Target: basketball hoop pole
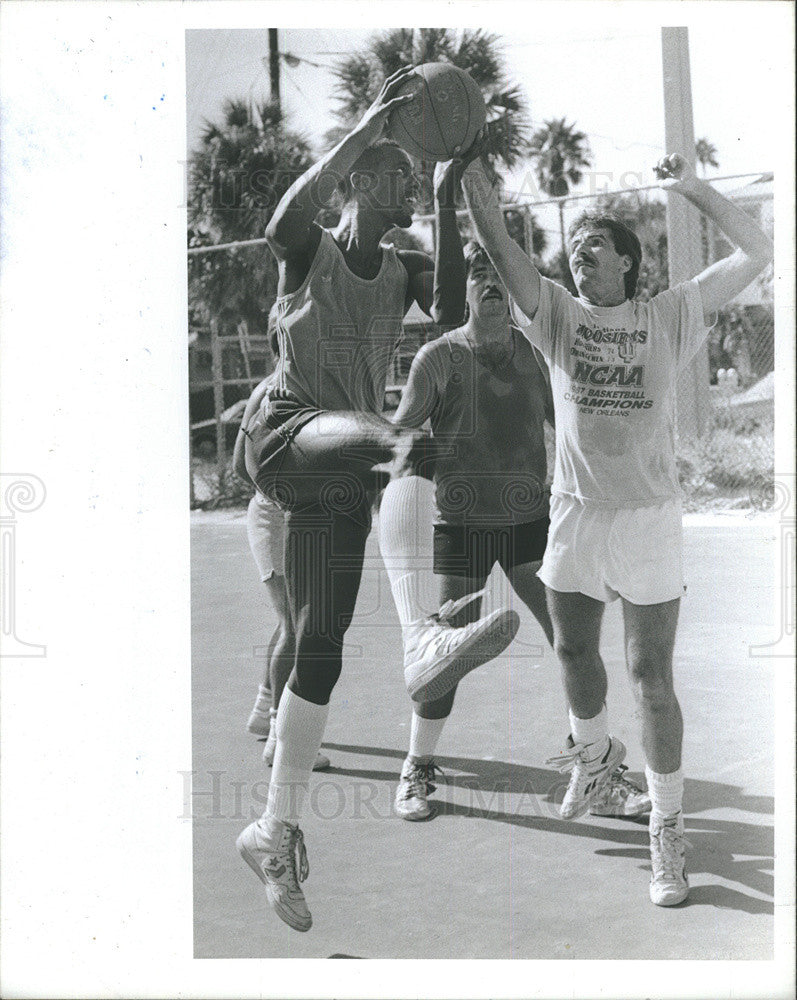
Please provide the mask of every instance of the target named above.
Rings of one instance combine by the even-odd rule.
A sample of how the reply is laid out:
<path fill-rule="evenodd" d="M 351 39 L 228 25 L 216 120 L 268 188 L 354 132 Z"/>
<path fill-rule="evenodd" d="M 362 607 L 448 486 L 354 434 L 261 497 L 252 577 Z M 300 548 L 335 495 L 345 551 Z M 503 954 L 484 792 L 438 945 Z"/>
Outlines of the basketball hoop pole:
<path fill-rule="evenodd" d="M 684 27 L 662 27 L 662 49 L 666 151 L 680 153 L 694 166 L 696 161 L 688 41 L 688 29 Z M 702 268 L 700 214 L 685 198 L 676 195 L 667 197 L 667 220 L 669 283 L 672 287 L 697 275 Z M 706 428 L 710 409 L 708 348 L 705 343 L 694 359 L 684 371 L 678 382 L 678 429 L 680 435 L 701 436 Z"/>

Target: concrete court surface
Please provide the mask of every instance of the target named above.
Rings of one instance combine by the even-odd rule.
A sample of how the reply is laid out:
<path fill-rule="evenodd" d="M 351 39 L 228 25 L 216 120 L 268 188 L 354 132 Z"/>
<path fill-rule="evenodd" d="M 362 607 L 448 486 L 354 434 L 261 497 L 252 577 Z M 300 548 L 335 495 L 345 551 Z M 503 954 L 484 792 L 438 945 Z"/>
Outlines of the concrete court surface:
<path fill-rule="evenodd" d="M 238 832 L 263 809 L 269 772 L 260 760 L 262 744 L 244 730 L 263 663 L 259 657 L 274 624 L 246 542 L 244 511 L 195 515 L 192 522 L 194 913 L 195 957 L 220 958 L 771 959 L 773 947 L 773 659 L 751 658 L 748 647 L 775 639 L 772 569 L 777 528 L 763 520 L 687 527 L 685 534 L 688 597 L 683 601 L 676 657 L 676 684 L 685 717 L 685 805 L 691 894 L 687 904 L 671 910 L 654 907 L 648 900 L 647 822 L 593 818 L 564 823 L 551 800 L 563 778 L 544 764 L 568 734 L 565 706 L 553 653 L 538 654 L 542 633 L 523 605 L 521 630 L 508 653 L 464 679 L 436 758 L 446 773 L 435 794 L 436 812 L 431 820 L 413 824 L 391 816 L 390 807 L 409 735 L 410 703 L 403 685 L 398 623 L 372 531 L 355 621 L 347 638 L 343 675 L 333 695 L 324 745 L 333 769 L 314 776 L 304 830 L 311 870 L 304 888 L 315 922 L 309 933 L 294 932 L 269 911 L 261 884 L 238 856 L 234 844 Z M 606 610 L 602 648 L 608 672 L 610 729 L 626 743 L 631 776 L 641 778 L 642 758 L 632 697 L 623 669 L 621 615 L 616 604 Z"/>

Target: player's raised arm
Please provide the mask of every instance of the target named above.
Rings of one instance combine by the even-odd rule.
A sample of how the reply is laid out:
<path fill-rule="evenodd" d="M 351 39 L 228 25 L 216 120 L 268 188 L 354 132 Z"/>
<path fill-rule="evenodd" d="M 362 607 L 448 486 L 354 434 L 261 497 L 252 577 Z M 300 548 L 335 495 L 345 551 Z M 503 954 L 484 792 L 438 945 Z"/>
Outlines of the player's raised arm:
<path fill-rule="evenodd" d="M 465 170 L 462 181 L 467 206 L 480 242 L 487 252 L 496 270 L 506 286 L 512 298 L 529 319 L 533 318 L 539 305 L 540 289 L 540 275 L 533 263 L 516 242 L 509 236 L 496 192 L 485 171 L 481 159 L 477 157 L 470 162 Z"/>
<path fill-rule="evenodd" d="M 456 221 L 456 195 L 464 167 L 463 160 L 452 160 L 436 164 L 434 175 L 434 199 L 436 223 L 436 241 L 434 263 L 424 254 L 405 252 L 400 254 L 410 275 L 407 306 L 414 300 L 438 325 L 455 326 L 463 321 L 465 304 L 465 267 L 461 237 Z"/>
<path fill-rule="evenodd" d="M 706 321 L 710 323 L 710 316 L 749 285 L 773 259 L 773 248 L 771 240 L 761 230 L 752 218 L 708 184 L 698 178 L 685 158 L 679 154 L 669 154 L 660 160 L 655 169 L 664 190 L 681 194 L 714 222 L 737 249 L 728 257 L 716 262 L 697 276 L 701 294 Z"/>
<path fill-rule="evenodd" d="M 413 71 L 412 67 L 403 67 L 385 81 L 376 99 L 355 128 L 335 147 L 298 179 L 283 196 L 266 228 L 265 236 L 276 257 L 281 260 L 301 254 L 311 238 L 311 228 L 318 211 L 331 201 L 338 182 L 366 149 L 380 138 L 391 112 L 397 107 L 413 99 L 413 95 L 395 95 Z"/>

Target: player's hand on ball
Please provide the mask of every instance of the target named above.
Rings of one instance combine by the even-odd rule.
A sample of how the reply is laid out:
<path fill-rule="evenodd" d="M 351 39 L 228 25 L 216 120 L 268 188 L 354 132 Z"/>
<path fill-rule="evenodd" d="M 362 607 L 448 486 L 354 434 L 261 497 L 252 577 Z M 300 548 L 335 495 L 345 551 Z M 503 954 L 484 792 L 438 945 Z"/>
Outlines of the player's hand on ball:
<path fill-rule="evenodd" d="M 398 107 L 412 101 L 415 97 L 414 93 L 396 96 L 401 87 L 414 74 L 414 67 L 406 66 L 397 71 L 384 81 L 378 95 L 357 126 L 355 131 L 366 136 L 369 146 L 377 141 L 383 133 L 391 113 Z"/>
<path fill-rule="evenodd" d="M 680 190 L 686 188 L 696 181 L 696 176 L 690 164 L 681 154 L 674 153 L 665 155 L 654 167 L 654 172 L 660 183 L 660 187 L 666 190 Z"/>
<path fill-rule="evenodd" d="M 461 164 L 458 175 L 461 179 L 467 169 L 472 165 L 483 170 L 485 165 L 487 152 L 490 145 L 490 138 L 488 126 L 484 126 L 479 131 L 470 147 L 462 152 L 460 163 Z"/>

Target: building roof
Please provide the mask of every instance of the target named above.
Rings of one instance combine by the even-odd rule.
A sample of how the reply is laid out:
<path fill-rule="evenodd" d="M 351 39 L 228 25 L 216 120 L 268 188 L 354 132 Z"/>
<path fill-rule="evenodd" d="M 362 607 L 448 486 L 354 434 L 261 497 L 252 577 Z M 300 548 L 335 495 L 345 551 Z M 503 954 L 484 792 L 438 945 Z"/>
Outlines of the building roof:
<path fill-rule="evenodd" d="M 763 174 L 755 180 L 741 187 L 728 192 L 727 197 L 735 199 L 747 199 L 764 200 L 773 198 L 774 184 L 774 175 L 771 171 Z"/>

